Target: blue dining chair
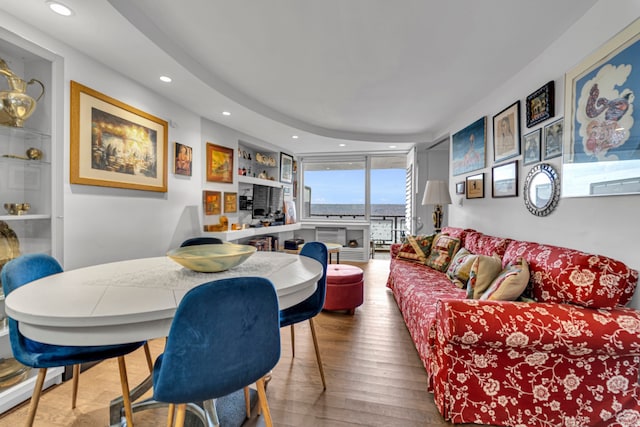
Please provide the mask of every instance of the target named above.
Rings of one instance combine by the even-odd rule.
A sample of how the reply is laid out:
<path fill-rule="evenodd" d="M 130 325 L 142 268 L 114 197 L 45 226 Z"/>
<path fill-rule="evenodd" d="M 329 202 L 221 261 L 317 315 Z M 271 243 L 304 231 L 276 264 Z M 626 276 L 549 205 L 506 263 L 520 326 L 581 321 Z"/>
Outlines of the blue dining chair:
<path fill-rule="evenodd" d="M 184 241 L 180 246 L 181 247 L 210 244 L 221 244 L 225 243 L 221 239 L 213 237 L 193 237 L 195 238 L 190 238 Z"/>
<path fill-rule="evenodd" d="M 46 374 L 48 368 L 74 365 L 72 408 L 75 408 L 80 364 L 117 357 L 119 366 L 126 420 L 129 427 L 133 426 L 131 402 L 124 356 L 143 346 L 147 353 L 147 361 L 152 360 L 145 341 L 118 345 L 96 346 L 71 346 L 51 345 L 32 340 L 21 334 L 19 330 L 19 322 L 9 318 L 9 331 L 11 348 L 15 359 L 26 366 L 39 369 L 37 378 L 29 409 L 27 421 L 25 425 L 32 426 L 34 421 Z M 55 258 L 45 254 L 36 253 L 23 255 L 10 261 L 4 265 L 0 275 L 2 283 L 4 294 L 7 295 L 22 286 L 37 279 L 62 272 L 62 268 Z"/>
<path fill-rule="evenodd" d="M 174 412 L 173 405 L 177 405 L 175 427 L 182 427 L 185 417 L 186 405 L 191 402 L 202 402 L 207 416 L 215 426 L 219 424 L 214 399 L 227 395 L 255 382 L 261 409 L 267 426 L 273 426 L 265 392 L 264 378 L 276 365 L 280 357 L 280 338 L 278 300 L 274 286 L 269 279 L 257 277 L 236 277 L 205 283 L 189 290 L 182 299 L 175 313 L 163 353 L 156 359 L 153 375 L 153 400 L 170 404 L 167 426 L 172 425 Z"/>
<path fill-rule="evenodd" d="M 306 242 L 302 248 L 300 255 L 312 258 L 320 262 L 323 267 L 323 272 L 322 276 L 318 282 L 316 291 L 309 297 L 303 301 L 291 307 L 281 310 L 280 315 L 280 327 L 291 326 L 291 335 L 292 357 L 295 357 L 295 341 L 294 324 L 309 320 L 314 346 L 323 387 L 326 391 L 326 385 L 323 367 L 318 344 L 313 318 L 320 313 L 325 302 L 326 290 L 326 283 L 328 252 L 327 246 L 321 242 Z"/>

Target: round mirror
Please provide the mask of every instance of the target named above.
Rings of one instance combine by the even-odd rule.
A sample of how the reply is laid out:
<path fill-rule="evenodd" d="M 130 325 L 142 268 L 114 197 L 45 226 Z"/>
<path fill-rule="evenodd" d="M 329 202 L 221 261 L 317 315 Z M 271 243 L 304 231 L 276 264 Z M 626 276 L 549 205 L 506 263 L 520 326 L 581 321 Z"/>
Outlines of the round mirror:
<path fill-rule="evenodd" d="M 524 187 L 524 197 L 525 205 L 532 214 L 539 216 L 547 216 L 553 211 L 559 202 L 560 192 L 560 183 L 556 170 L 549 164 L 543 163 L 533 167 L 526 177 Z"/>

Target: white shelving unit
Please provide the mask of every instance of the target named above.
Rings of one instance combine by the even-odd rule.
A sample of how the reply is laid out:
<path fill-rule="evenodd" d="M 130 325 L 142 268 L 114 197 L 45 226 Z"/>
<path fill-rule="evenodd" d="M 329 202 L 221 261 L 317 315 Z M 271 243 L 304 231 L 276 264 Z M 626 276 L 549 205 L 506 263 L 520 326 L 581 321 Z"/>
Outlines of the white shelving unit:
<path fill-rule="evenodd" d="M 40 99 L 32 116 L 26 119 L 24 127 L 12 127 L 8 122 L 8 116 L 3 112 L 0 103 L 0 222 L 9 229 L 0 235 L 0 267 L 10 259 L 22 254 L 40 252 L 54 255 L 62 264 L 61 247 L 58 238 L 61 232 L 61 199 L 57 197 L 62 191 L 60 170 L 55 168 L 60 156 L 55 147 L 56 138 L 51 132 L 61 132 L 61 114 L 54 114 L 54 109 L 60 110 L 61 100 L 55 101 L 53 97 L 64 93 L 61 89 L 62 73 L 62 58 L 0 28 L 0 56 L 14 73 L 26 81 L 36 78 L 44 85 L 45 91 Z M 13 383 L 20 375 L 10 378 L 11 372 L 0 378 L 0 414 L 31 397 L 36 382 L 37 370 L 30 369 L 22 381 Z M 0 301 L 0 361 L 13 358 L 4 310 L 4 296 Z M 48 370 L 44 388 L 61 382 L 64 368 L 53 368 Z M 20 212 L 10 212 L 4 204 L 19 204 L 28 203 L 30 209 Z M 27 94 L 35 98 L 39 95 L 40 91 L 27 85 Z M 0 90 L 7 90 L 8 85 L 0 75 Z"/>

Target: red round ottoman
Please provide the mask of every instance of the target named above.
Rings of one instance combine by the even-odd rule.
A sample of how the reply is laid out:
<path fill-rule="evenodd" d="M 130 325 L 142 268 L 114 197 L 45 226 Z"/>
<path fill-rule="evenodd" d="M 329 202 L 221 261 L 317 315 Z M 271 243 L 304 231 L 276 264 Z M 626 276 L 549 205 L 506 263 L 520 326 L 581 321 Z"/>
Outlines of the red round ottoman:
<path fill-rule="evenodd" d="M 349 310 L 349 314 L 354 314 L 356 307 L 360 306 L 363 302 L 363 270 L 356 266 L 341 264 L 329 264 L 327 267 L 327 281 L 325 302 L 323 308 L 327 310 Z"/>

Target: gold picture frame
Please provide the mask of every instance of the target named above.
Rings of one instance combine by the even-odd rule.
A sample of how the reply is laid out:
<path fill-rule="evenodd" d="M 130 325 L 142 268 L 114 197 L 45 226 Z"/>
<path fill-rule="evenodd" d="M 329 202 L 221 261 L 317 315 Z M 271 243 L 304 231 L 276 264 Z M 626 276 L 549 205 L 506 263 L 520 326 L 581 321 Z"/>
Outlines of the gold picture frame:
<path fill-rule="evenodd" d="M 168 122 L 87 87 L 75 81 L 71 81 L 70 136 L 70 183 L 75 184 L 132 189 L 159 192 L 167 192 L 167 158 Z"/>
<path fill-rule="evenodd" d="M 221 191 L 215 191 L 203 190 L 203 207 L 205 215 L 217 215 L 221 214 Z"/>
<path fill-rule="evenodd" d="M 207 168 L 206 175 L 207 182 L 233 183 L 234 160 L 233 149 L 227 147 L 221 146 L 207 142 L 206 147 L 206 166 Z"/>
<path fill-rule="evenodd" d="M 224 213 L 236 213 L 238 209 L 237 198 L 237 193 L 235 192 L 225 192 L 224 195 Z"/>

